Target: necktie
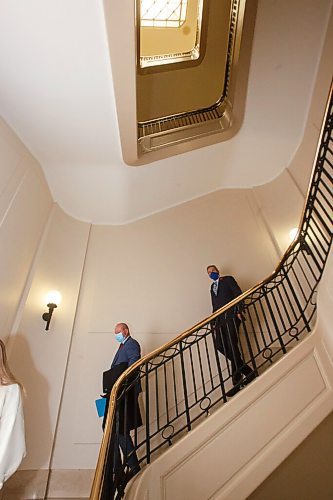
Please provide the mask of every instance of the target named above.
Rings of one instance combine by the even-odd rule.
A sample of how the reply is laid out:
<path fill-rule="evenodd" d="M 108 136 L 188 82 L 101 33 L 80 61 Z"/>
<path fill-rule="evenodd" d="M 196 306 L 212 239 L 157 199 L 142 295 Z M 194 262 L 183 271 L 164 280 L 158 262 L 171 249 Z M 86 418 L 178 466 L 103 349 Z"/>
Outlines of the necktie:
<path fill-rule="evenodd" d="M 213 284 L 213 291 L 215 295 L 217 295 L 218 285 L 218 281 L 215 281 Z"/>

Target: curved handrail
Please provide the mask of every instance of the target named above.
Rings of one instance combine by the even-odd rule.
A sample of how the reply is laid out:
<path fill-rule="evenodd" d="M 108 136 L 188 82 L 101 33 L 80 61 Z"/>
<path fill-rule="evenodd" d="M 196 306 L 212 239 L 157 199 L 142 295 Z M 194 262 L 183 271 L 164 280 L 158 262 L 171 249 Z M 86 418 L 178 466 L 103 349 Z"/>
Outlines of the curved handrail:
<path fill-rule="evenodd" d="M 333 206 L 333 193 L 326 185 L 324 193 L 321 189 L 322 175 L 333 187 L 333 139 L 331 135 L 333 127 L 333 115 L 332 86 L 331 86 L 308 191 L 302 214 L 297 237 L 289 246 L 272 274 L 225 306 L 165 344 L 140 359 L 123 373 L 116 382 L 111 392 L 109 408 L 104 435 L 100 451 L 90 498 L 92 500 L 100 499 L 102 493 L 103 471 L 114 425 L 118 398 L 127 380 L 159 356 L 173 348 L 182 356 L 183 350 L 189 348 L 185 341 L 203 329 L 206 340 L 207 335 L 214 336 L 214 322 L 241 302 L 249 312 L 250 325 L 258 322 L 261 336 L 264 340 L 262 328 L 260 324 L 261 319 L 266 325 L 270 338 L 273 330 L 277 336 L 269 345 L 263 340 L 265 348 L 259 352 L 267 360 L 272 363 L 272 346 L 275 341 L 279 342 L 282 352 L 286 353 L 286 346 L 294 339 L 298 340 L 304 329 L 311 332 L 311 321 L 314 316 L 316 305 L 313 301 L 317 285 L 321 277 L 332 244 Z M 246 325 L 244 327 L 253 369 L 257 371 L 256 358 L 253 354 Z M 224 385 L 225 379 L 220 379 L 222 387 L 222 400 L 227 401 Z M 303 293 L 303 309 L 296 292 L 297 287 Z M 260 301 L 265 299 L 269 314 L 267 318 Z M 303 284 L 295 272 L 296 265 L 301 268 Z M 301 318 L 305 326 L 300 332 L 297 326 Z M 287 333 L 292 338 L 286 342 L 281 338 Z M 316 230 L 319 235 L 317 248 L 314 242 Z M 312 309 L 308 318 L 305 314 L 309 305 Z M 284 292 L 287 285 L 291 287 L 290 295 Z M 300 266 L 300 255 L 305 261 L 304 267 Z M 278 322 L 285 328 L 280 334 Z M 280 300 L 282 312 L 278 309 L 277 299 Z M 325 161 L 332 173 L 324 169 Z M 327 213 L 327 207 L 332 208 L 332 213 Z M 191 342 L 196 344 L 200 341 L 196 338 Z M 191 428 L 192 423 L 188 422 L 187 429 Z M 260 306 L 259 313 L 256 307 L 257 302 Z M 309 287 L 308 295 L 303 291 Z M 165 438 L 170 444 L 172 438 Z M 279 313 L 274 314 L 273 308 Z M 273 329 L 269 328 L 273 322 Z M 181 366 L 184 370 L 184 361 Z M 151 461 L 148 455 L 147 462 Z M 330 159 L 323 156 L 329 155 Z M 286 294 L 281 297 L 281 292 Z M 289 324 L 287 329 L 285 323 Z M 283 300 L 287 303 L 287 308 Z M 295 283 L 290 282 L 294 279 Z"/>

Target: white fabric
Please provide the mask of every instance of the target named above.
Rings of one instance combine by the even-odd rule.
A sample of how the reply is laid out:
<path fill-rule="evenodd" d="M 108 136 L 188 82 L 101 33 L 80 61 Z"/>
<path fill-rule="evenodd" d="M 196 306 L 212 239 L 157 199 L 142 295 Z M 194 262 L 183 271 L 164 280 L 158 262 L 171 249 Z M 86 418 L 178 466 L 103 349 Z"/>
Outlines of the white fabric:
<path fill-rule="evenodd" d="M 213 291 L 216 296 L 217 294 L 219 281 L 219 277 L 217 280 L 213 282 Z"/>
<path fill-rule="evenodd" d="M 16 384 L 12 384 L 6 386 L 0 385 L 0 490 L 4 482 L 16 471 L 20 464 L 26 453 L 24 427 L 23 411 L 21 397 L 20 387 Z"/>

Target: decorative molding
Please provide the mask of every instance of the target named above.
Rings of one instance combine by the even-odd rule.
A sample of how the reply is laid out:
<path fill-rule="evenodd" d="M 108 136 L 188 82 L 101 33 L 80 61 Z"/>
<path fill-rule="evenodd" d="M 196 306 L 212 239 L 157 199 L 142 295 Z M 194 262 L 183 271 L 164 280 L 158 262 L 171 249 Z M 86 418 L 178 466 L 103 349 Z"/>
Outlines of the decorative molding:
<path fill-rule="evenodd" d="M 130 492 L 132 500 L 141 498 L 146 494 L 155 500 L 172 498 L 177 490 L 180 498 L 185 492 L 194 500 L 205 498 L 217 499 L 246 498 L 312 431 L 328 414 L 333 408 L 332 390 L 333 370 L 319 336 L 316 332 L 305 340 L 295 349 L 276 363 L 260 377 L 261 383 L 254 382 L 241 391 L 242 397 L 235 396 L 229 403 L 218 410 L 210 417 L 210 425 L 200 425 L 190 432 L 185 440 L 176 444 L 141 473 L 139 480 L 133 483 Z M 203 463 L 209 463 L 209 478 L 203 483 L 193 475 L 193 471 L 199 470 Z M 232 449 L 233 454 L 221 453 L 221 449 Z M 269 417 L 273 411 L 275 416 L 273 420 Z M 237 447 L 231 447 L 237 441 Z"/>

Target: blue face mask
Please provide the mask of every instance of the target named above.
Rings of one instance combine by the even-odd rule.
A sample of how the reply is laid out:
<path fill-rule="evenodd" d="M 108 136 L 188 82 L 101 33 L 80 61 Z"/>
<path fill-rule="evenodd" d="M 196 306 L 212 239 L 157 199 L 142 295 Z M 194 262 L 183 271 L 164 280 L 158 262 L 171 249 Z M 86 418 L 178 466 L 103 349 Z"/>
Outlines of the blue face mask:
<path fill-rule="evenodd" d="M 212 280 L 215 281 L 219 278 L 219 273 L 217 272 L 211 272 L 210 275 L 209 275 Z"/>
<path fill-rule="evenodd" d="M 125 339 L 122 333 L 120 332 L 121 333 L 116 333 L 115 336 L 116 341 L 120 343 L 123 343 Z"/>

